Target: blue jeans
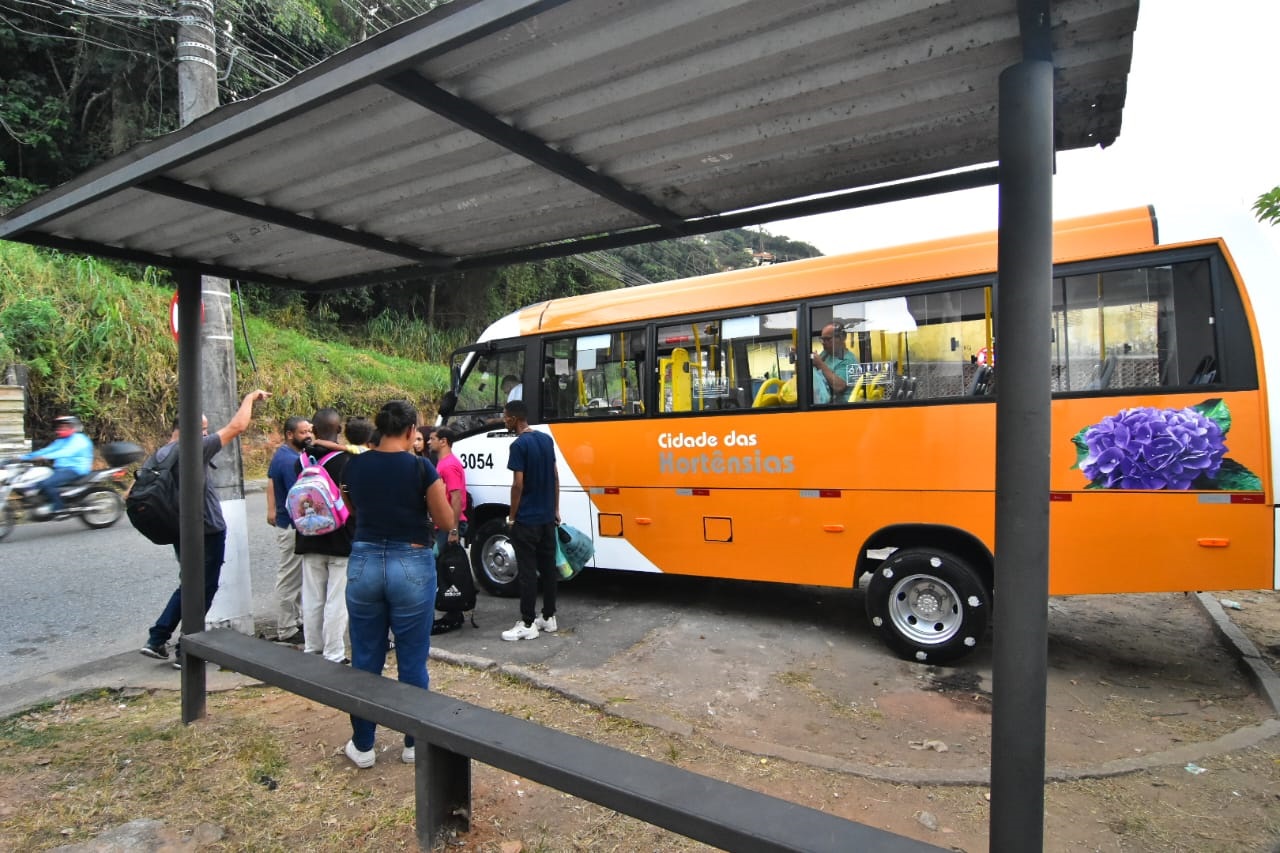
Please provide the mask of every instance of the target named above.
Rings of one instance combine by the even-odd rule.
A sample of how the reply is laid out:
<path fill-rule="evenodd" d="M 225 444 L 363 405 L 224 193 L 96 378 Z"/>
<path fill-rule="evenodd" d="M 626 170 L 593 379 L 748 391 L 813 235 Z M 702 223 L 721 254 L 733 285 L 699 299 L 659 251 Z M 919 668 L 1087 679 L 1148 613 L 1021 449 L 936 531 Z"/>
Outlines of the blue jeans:
<path fill-rule="evenodd" d="M 428 689 L 429 681 L 426 665 L 429 652 L 437 582 L 434 557 L 430 547 L 380 540 L 354 542 L 348 563 L 346 595 L 353 668 L 376 674 L 382 673 L 388 650 L 388 628 L 394 634 L 399 681 Z M 352 741 L 357 749 L 364 751 L 373 749 L 376 723 L 351 715 Z M 405 735 L 404 746 L 414 746 L 413 736 Z"/>
<path fill-rule="evenodd" d="M 60 486 L 78 480 L 82 476 L 74 470 L 69 468 L 54 469 L 50 476 L 38 485 L 47 503 L 51 505 L 54 511 L 60 511 L 64 509 L 65 505 L 60 496 Z"/>
<path fill-rule="evenodd" d="M 203 538 L 204 564 L 204 596 L 205 612 L 208 612 L 219 585 L 221 568 L 224 561 L 226 531 L 206 532 Z M 181 620 L 181 586 L 174 591 L 161 615 L 149 632 L 149 645 L 156 647 L 163 647 L 175 632 Z M 180 561 L 180 544 L 174 544 L 174 550 Z M 204 630 L 202 625 L 196 630 Z"/>

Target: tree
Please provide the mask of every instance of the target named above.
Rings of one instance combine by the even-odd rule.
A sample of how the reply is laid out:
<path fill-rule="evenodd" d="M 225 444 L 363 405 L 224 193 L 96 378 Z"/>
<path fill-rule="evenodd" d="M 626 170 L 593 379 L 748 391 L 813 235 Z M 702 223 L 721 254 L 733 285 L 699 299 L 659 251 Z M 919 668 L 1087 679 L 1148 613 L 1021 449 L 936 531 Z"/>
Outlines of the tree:
<path fill-rule="evenodd" d="M 1280 224 L 1280 186 L 1277 186 L 1259 196 L 1252 208 L 1259 221 L 1275 225 Z"/>

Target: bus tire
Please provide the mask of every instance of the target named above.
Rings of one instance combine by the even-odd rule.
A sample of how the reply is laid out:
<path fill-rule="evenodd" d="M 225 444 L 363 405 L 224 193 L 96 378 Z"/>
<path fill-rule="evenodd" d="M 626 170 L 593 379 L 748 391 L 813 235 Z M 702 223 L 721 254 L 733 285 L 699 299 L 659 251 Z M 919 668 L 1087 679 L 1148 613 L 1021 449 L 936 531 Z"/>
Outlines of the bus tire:
<path fill-rule="evenodd" d="M 518 597 L 519 588 L 515 555 L 504 518 L 495 518 L 481 525 L 475 532 L 471 547 L 471 554 L 473 573 L 479 585 L 492 595 L 500 597 Z"/>
<path fill-rule="evenodd" d="M 954 661 L 968 654 L 983 637 L 989 620 L 992 596 L 979 575 L 964 561 L 947 552 L 930 548 L 912 548 L 895 552 L 880 565 L 871 577 L 866 596 L 866 610 L 869 621 L 889 647 L 902 658 L 916 662 L 942 664 Z"/>

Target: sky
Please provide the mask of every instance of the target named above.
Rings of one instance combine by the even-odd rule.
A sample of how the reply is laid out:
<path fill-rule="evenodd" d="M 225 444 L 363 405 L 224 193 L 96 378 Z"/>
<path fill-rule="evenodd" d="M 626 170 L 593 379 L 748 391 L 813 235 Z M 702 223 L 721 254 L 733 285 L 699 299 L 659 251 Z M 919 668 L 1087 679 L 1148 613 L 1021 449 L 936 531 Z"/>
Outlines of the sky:
<path fill-rule="evenodd" d="M 1280 37 L 1280 3 L 1275 0 L 1141 0 L 1120 135 L 1111 147 L 1058 153 L 1054 192 L 1054 216 L 1059 219 L 1154 203 L 1158 217 L 1162 202 L 1248 211 L 1257 196 L 1280 184 L 1280 67 L 1274 63 L 1275 44 Z M 995 229 L 997 224 L 997 189 L 989 187 L 856 210 L 775 222 L 763 227 L 771 233 L 809 242 L 828 255 Z M 1280 226 L 1259 226 L 1280 251 Z"/>

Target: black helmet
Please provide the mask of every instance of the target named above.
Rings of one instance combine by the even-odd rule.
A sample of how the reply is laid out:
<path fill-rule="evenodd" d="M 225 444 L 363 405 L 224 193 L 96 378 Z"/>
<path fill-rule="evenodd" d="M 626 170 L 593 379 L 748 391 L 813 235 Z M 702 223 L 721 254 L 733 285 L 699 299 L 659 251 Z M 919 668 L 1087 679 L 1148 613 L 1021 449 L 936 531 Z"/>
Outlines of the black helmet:
<path fill-rule="evenodd" d="M 64 415 L 53 418 L 55 427 L 68 426 L 78 431 L 83 429 L 83 425 L 79 418 L 73 415 Z"/>

